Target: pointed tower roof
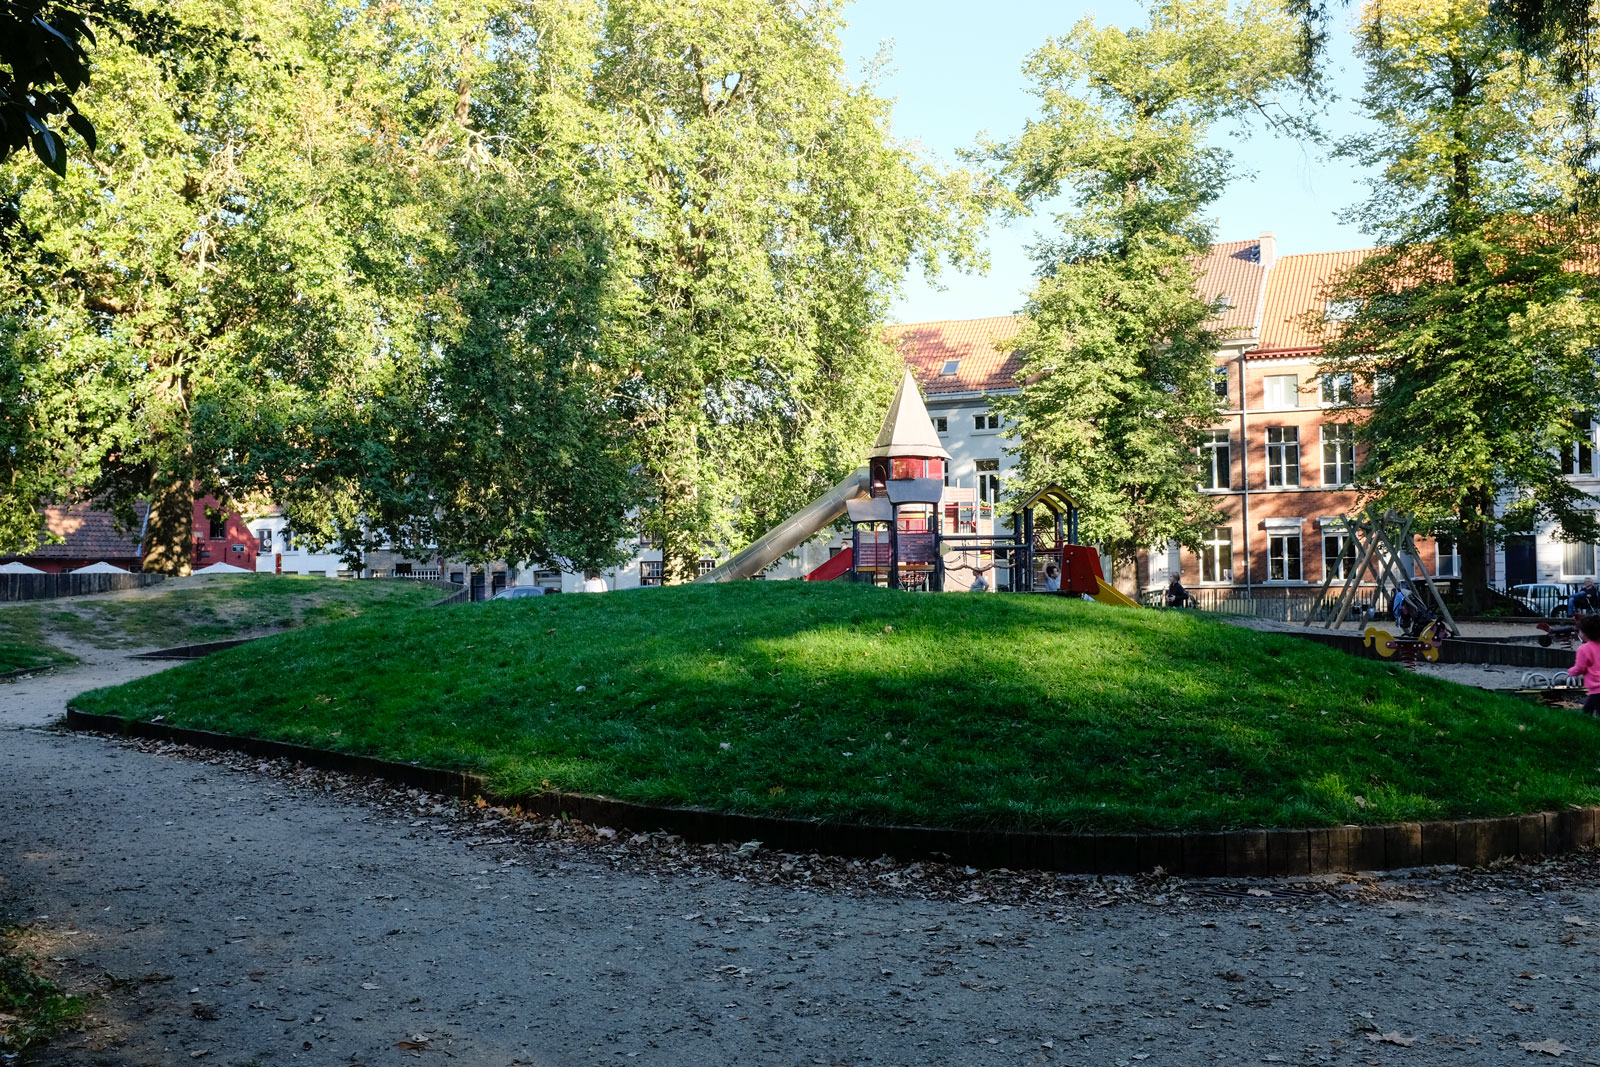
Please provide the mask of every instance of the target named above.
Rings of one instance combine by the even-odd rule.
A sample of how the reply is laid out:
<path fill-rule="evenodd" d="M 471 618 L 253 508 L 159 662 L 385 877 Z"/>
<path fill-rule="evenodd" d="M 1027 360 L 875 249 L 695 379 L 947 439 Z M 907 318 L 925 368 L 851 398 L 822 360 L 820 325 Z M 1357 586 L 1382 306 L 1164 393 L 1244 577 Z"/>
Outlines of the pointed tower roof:
<path fill-rule="evenodd" d="M 951 458 L 940 442 L 911 371 L 907 368 L 898 387 L 874 446 L 869 455 L 873 457 L 903 456 Z"/>

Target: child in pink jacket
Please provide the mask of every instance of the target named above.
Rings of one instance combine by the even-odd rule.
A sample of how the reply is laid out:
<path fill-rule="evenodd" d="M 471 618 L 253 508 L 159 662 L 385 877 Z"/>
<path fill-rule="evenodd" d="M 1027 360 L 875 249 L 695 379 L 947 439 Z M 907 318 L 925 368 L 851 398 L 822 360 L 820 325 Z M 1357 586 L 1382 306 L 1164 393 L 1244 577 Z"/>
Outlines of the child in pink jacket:
<path fill-rule="evenodd" d="M 1582 710 L 1587 714 L 1600 715 L 1600 615 L 1591 614 L 1583 617 L 1578 621 L 1578 629 L 1584 639 L 1577 651 L 1574 666 L 1567 671 L 1569 675 L 1583 677 L 1586 691 L 1588 695 Z"/>

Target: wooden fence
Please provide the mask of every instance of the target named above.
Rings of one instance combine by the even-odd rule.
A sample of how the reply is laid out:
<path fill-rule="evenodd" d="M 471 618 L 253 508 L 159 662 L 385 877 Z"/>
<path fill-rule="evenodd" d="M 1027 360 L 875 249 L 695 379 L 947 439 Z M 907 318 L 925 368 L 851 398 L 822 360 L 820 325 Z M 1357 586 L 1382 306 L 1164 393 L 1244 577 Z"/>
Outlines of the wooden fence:
<path fill-rule="evenodd" d="M 164 582 L 164 575 L 147 573 L 90 573 L 86 574 L 65 573 L 61 574 L 0 574 L 0 602 L 41 600 L 144 588 Z"/>

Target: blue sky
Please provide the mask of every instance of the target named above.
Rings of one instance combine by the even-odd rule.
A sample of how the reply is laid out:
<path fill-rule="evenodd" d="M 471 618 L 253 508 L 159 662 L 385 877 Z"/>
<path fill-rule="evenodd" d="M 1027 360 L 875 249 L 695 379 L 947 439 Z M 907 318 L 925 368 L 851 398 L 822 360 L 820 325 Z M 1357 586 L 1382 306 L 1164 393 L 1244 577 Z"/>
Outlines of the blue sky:
<path fill-rule="evenodd" d="M 878 89 L 895 100 L 895 136 L 920 142 L 930 156 L 947 164 L 983 130 L 1000 139 L 1015 133 L 1034 109 L 1020 72 L 1025 55 L 1051 36 L 1064 35 L 1081 16 L 1091 13 L 1102 24 L 1131 25 L 1145 21 L 1142 7 L 1127 0 L 1097 4 L 1035 0 L 856 0 L 846 10 L 842 37 L 847 61 L 856 68 L 876 54 L 881 43 L 890 43 L 893 60 Z M 1264 132 L 1239 140 L 1236 131 L 1221 131 L 1234 150 L 1239 175 L 1215 208 L 1217 240 L 1242 239 L 1268 231 L 1276 235 L 1280 255 L 1363 247 L 1372 242 L 1337 216 L 1363 198 L 1362 171 L 1347 161 L 1327 158 L 1326 151 Z M 1009 225 L 993 225 L 987 241 L 992 266 L 986 276 L 945 272 L 941 292 L 913 274 L 891 315 L 899 323 L 1008 314 L 1018 309 L 1033 277 L 1026 246 L 1050 224 L 1047 211 Z M 1360 69 L 1349 54 L 1348 14 L 1341 14 L 1327 60 L 1333 89 L 1342 98 L 1329 103 L 1322 127 L 1337 136 L 1355 129 L 1351 98 L 1360 87 Z"/>

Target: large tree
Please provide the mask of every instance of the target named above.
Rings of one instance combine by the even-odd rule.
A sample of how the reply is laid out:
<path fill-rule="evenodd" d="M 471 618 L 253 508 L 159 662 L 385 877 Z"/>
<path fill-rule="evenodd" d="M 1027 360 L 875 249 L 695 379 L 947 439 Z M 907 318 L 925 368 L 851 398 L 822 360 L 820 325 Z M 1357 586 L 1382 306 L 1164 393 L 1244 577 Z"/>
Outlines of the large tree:
<path fill-rule="evenodd" d="M 1220 337 L 1210 324 L 1216 312 L 1196 294 L 1195 260 L 1208 249 L 1213 235 L 1205 211 L 1222 192 L 1231 172 L 1231 153 L 1207 141 L 1217 122 L 1254 115 L 1292 123 L 1278 97 L 1294 79 L 1306 77 L 1294 23 L 1269 3 L 1232 8 L 1223 0 L 1169 0 L 1151 5 L 1149 26 L 1121 30 L 1086 19 L 1030 56 L 1027 68 L 1042 110 L 1017 139 L 996 149 L 1023 204 L 1069 192 L 1073 207 L 1056 217 L 1059 231 L 1036 249 L 1041 277 L 1025 308 L 1027 323 L 1014 343 L 1023 353 L 1020 396 L 1002 405 L 1020 435 L 1018 492 L 1056 481 L 1072 493 L 1080 506 L 1084 535 L 1122 561 L 1149 545 L 1176 539 L 1192 545 L 1213 516 L 1213 506 L 1196 491 L 1198 438 L 1216 419 L 1212 364 Z"/>
<path fill-rule="evenodd" d="M 1594 251 L 1581 217 L 1569 212 L 1573 176 L 1562 164 L 1562 150 L 1576 135 L 1562 91 L 1549 68 L 1523 61 L 1483 0 L 1373 0 L 1362 12 L 1359 53 L 1369 71 L 1362 103 L 1372 131 L 1343 143 L 1341 151 L 1372 168 L 1371 198 L 1352 215 L 1383 244 L 1327 294 L 1338 314 L 1329 321 L 1325 358 L 1331 370 L 1350 374 L 1369 388 L 1370 410 L 1356 409 L 1357 439 L 1365 452 L 1357 475 L 1375 497 L 1458 537 L 1468 607 L 1484 603 L 1490 549 L 1501 533 L 1553 519 L 1568 539 L 1594 541 L 1598 532 L 1586 497 L 1566 479 L 1562 454 L 1590 437 L 1587 413 L 1600 409 L 1600 388 L 1593 351 Z"/>
<path fill-rule="evenodd" d="M 630 485 L 597 366 L 606 250 L 590 213 L 528 160 L 539 146 L 522 146 L 512 159 L 472 93 L 479 80 L 516 81 L 524 72 L 502 69 L 524 57 L 488 39 L 539 41 L 539 29 L 518 21 L 514 7 L 463 0 L 413 10 L 245 0 L 195 0 L 174 6 L 186 20 L 234 25 L 256 42 L 250 61 L 222 63 L 204 54 L 148 56 L 122 42 L 100 42 L 95 83 L 81 96 L 100 124 L 99 152 L 57 176 L 35 166 L 0 172 L 16 238 L 0 251 L 3 437 L 19 447 L 5 456 L 4 529 L 15 535 L 42 499 L 94 497 L 128 513 L 137 498 L 152 501 L 146 559 L 149 568 L 181 574 L 188 567 L 191 503 L 196 491 L 238 500 L 263 492 L 287 501 L 296 527 L 352 550 L 371 540 L 590 566 L 614 556 Z M 537 94 L 518 97 L 524 111 L 543 106 Z"/>
<path fill-rule="evenodd" d="M 893 386 L 899 364 L 879 333 L 893 292 L 913 258 L 970 254 L 972 190 L 964 176 L 936 172 L 889 137 L 889 104 L 868 84 L 847 80 L 836 34 L 840 4 L 775 0 L 610 0 L 602 10 L 592 99 L 595 142 L 608 188 L 616 267 L 629 288 L 612 321 L 609 345 L 625 374 L 617 393 L 635 428 L 650 498 L 643 525 L 662 540 L 667 581 L 691 580 L 708 546 L 736 544 L 760 532 L 860 461 Z"/>

